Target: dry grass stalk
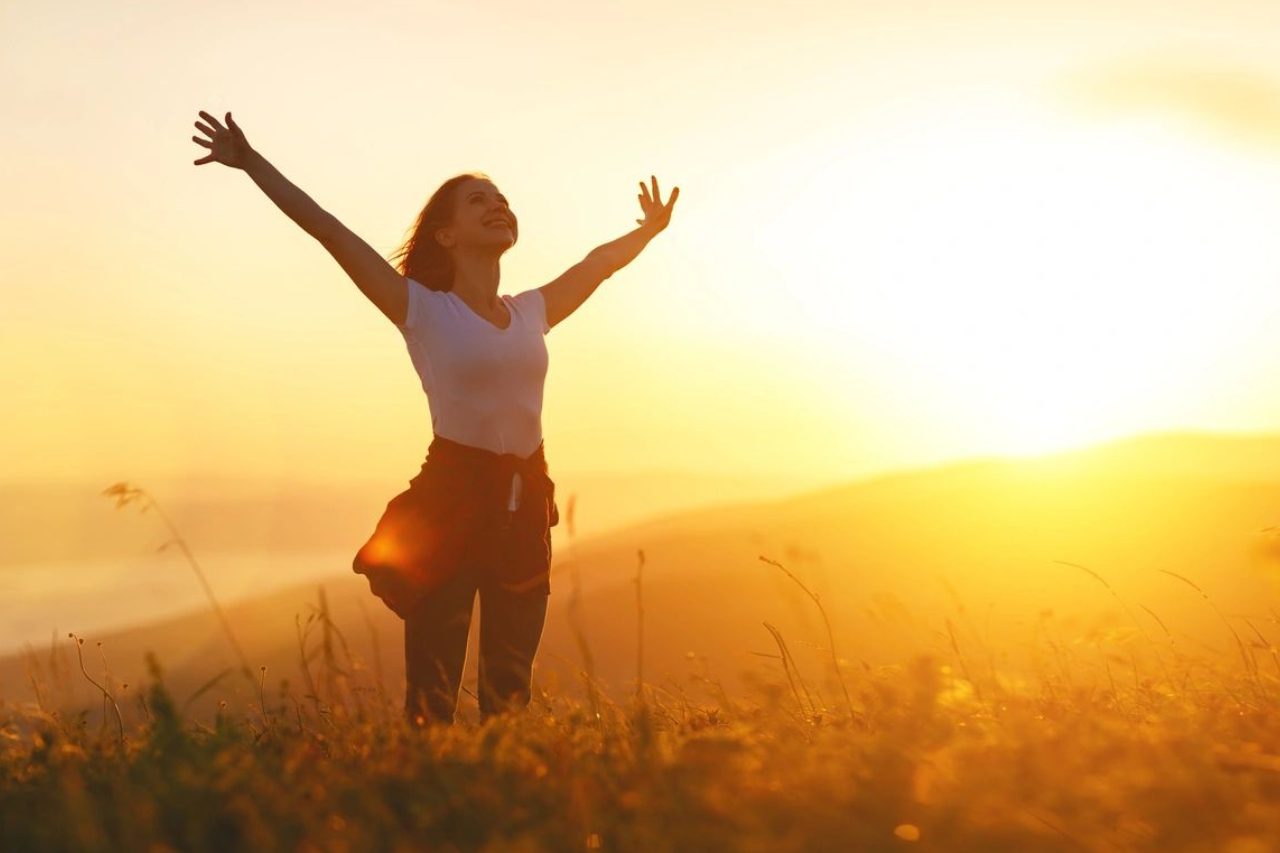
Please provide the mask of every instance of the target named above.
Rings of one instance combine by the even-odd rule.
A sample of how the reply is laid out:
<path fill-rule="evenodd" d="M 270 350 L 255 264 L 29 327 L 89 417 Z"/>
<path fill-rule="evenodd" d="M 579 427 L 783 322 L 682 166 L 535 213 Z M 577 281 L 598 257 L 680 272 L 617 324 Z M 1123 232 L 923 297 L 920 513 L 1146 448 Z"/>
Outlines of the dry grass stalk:
<path fill-rule="evenodd" d="M 847 710 L 851 720 L 856 720 L 859 716 L 854 706 L 840 666 L 832 627 L 830 621 L 818 595 L 812 591 L 796 576 L 780 563 L 759 554 L 759 560 L 777 568 L 798 585 L 807 596 L 815 603 L 823 620 L 829 643 L 829 647 L 833 668 L 838 682 L 843 692 Z"/>
<path fill-rule="evenodd" d="M 153 508 L 172 537 L 157 549 L 164 550 L 172 545 L 179 548 L 196 575 L 224 631 L 240 662 L 243 674 L 252 682 L 252 674 L 248 659 L 236 638 L 230 622 L 215 595 L 202 568 L 183 537 L 150 493 L 124 482 L 118 482 L 103 490 L 103 496 L 115 498 L 117 510 L 134 502 L 141 504 L 141 513 Z"/>

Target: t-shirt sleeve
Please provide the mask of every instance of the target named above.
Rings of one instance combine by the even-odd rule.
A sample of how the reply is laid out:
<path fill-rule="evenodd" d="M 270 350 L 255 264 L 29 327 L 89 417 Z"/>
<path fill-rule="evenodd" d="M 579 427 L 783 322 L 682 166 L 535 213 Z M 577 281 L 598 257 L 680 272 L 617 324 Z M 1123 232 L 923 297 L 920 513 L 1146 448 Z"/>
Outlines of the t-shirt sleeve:
<path fill-rule="evenodd" d="M 545 300 L 542 290 L 537 287 L 518 294 L 515 298 L 521 302 L 523 307 L 532 313 L 544 336 L 548 333 L 550 328 L 547 322 Z"/>
<path fill-rule="evenodd" d="M 427 317 L 429 294 L 426 287 L 414 280 L 406 277 L 407 289 L 407 305 L 406 316 L 404 324 L 397 324 L 398 329 L 407 334 L 413 334 L 420 331 Z"/>

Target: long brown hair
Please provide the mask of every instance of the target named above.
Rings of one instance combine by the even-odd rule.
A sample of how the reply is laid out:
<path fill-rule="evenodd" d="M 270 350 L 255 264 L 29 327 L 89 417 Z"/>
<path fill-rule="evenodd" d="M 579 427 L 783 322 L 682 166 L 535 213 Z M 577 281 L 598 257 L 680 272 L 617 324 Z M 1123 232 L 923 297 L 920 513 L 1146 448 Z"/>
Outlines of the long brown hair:
<path fill-rule="evenodd" d="M 429 289 L 439 291 L 451 291 L 454 272 L 452 259 L 448 252 L 434 237 L 434 231 L 451 225 L 455 209 L 455 197 L 458 186 L 470 179 L 492 180 L 483 172 L 468 172 L 451 177 L 436 189 L 419 215 L 408 239 L 391 259 L 401 274 L 421 283 Z"/>

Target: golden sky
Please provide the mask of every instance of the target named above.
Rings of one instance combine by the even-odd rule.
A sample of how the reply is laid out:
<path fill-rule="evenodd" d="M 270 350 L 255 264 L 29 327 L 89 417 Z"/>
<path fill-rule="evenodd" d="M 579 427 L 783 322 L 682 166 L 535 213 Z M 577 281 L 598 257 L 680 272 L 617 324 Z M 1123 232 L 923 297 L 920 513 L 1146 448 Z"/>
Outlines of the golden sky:
<path fill-rule="evenodd" d="M 114 479 L 205 474 L 319 480 L 405 478 L 415 472 L 430 438 L 428 410 L 399 335 L 320 247 L 277 210 L 241 172 L 191 163 L 204 153 L 190 140 L 197 111 L 233 112 L 252 143 L 286 175 L 386 256 L 396 248 L 433 188 L 455 172 L 479 168 L 495 178 L 521 220 L 521 242 L 504 258 L 503 293 L 539 286 L 635 222 L 637 181 L 651 174 L 682 191 L 671 228 L 553 332 L 544 424 L 548 457 L 558 470 L 743 470 L 829 480 L 974 454 L 1035 452 L 1154 429 L 1280 430 L 1280 85 L 1280 4 L 1261 2 L 870 2 L 368 3 L 307 2 L 6 4 L 0 11 L 0 181 L 2 480 Z"/>

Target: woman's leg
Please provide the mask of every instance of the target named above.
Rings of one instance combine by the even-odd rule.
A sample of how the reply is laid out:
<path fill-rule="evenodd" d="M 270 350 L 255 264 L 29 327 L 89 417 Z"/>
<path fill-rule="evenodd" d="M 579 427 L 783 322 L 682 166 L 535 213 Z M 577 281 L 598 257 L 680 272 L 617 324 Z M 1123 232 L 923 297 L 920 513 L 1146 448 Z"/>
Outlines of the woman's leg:
<path fill-rule="evenodd" d="M 456 709 L 472 612 L 477 588 L 475 572 L 462 569 L 439 588 L 428 595 L 405 619 L 406 715 L 410 722 L 420 724 L 435 722 L 452 723 Z"/>
<path fill-rule="evenodd" d="M 531 668 L 541 637 L 546 615 L 548 596 L 540 592 L 512 593 L 492 583 L 480 587 L 479 705 L 482 719 L 507 709 L 523 709 L 529 704 L 531 693 Z"/>

